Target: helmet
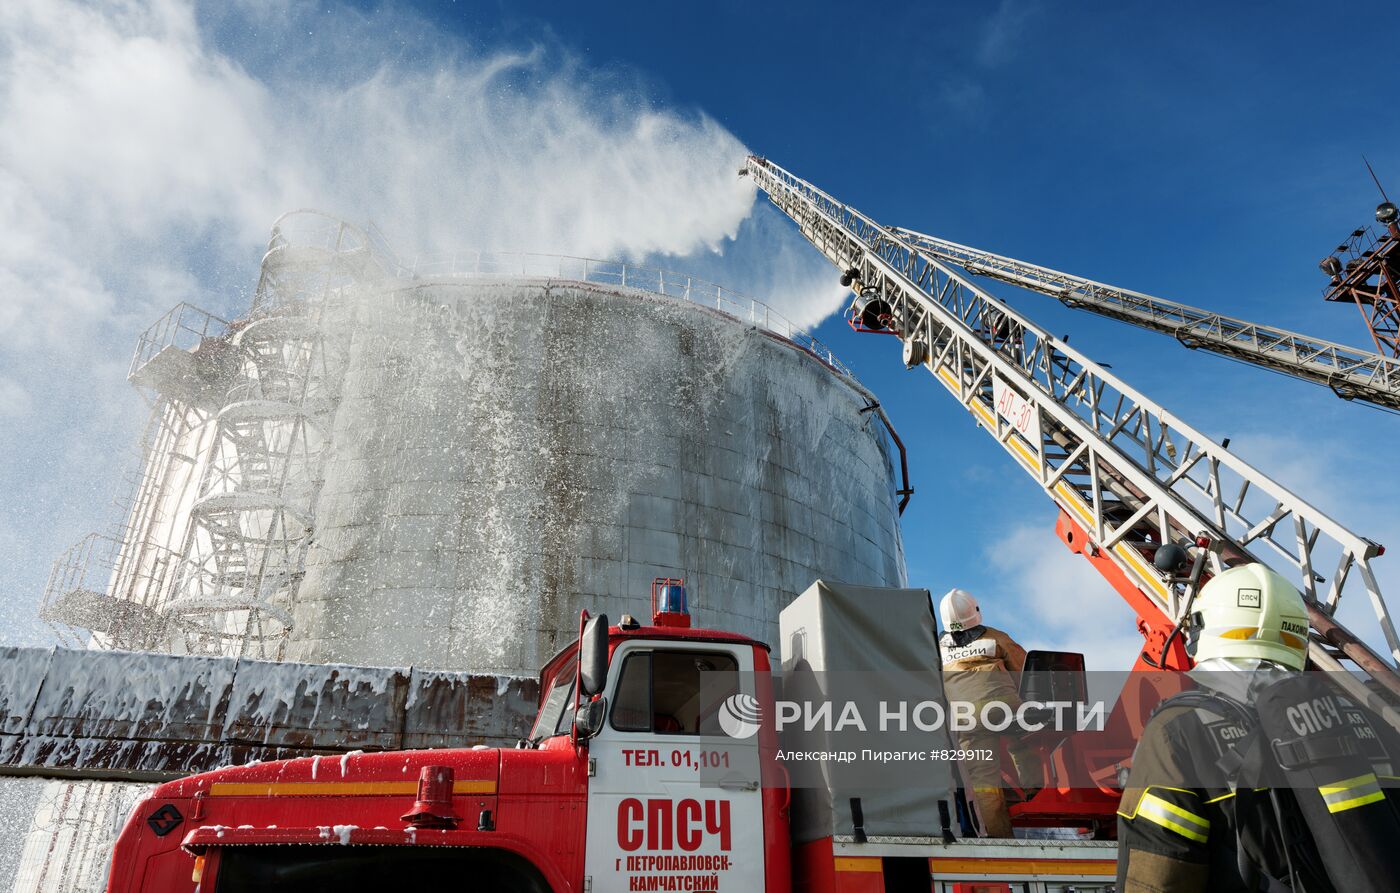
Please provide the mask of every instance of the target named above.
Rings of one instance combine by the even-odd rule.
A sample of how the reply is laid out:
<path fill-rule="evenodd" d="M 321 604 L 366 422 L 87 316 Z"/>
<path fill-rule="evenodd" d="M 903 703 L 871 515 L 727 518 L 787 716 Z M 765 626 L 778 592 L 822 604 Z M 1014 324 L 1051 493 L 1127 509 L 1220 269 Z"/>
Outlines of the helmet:
<path fill-rule="evenodd" d="M 972 595 L 961 589 L 953 588 L 942 598 L 939 608 L 940 620 L 947 631 L 958 631 L 971 628 L 982 624 L 982 617 L 979 604 Z"/>
<path fill-rule="evenodd" d="M 1260 659 L 1272 661 L 1296 670 L 1304 669 L 1307 649 L 1308 619 L 1303 597 L 1288 580 L 1262 564 L 1252 563 L 1231 568 L 1215 576 L 1203 586 L 1195 602 L 1196 607 L 1191 619 L 1188 649 L 1197 662 L 1215 658 Z"/>

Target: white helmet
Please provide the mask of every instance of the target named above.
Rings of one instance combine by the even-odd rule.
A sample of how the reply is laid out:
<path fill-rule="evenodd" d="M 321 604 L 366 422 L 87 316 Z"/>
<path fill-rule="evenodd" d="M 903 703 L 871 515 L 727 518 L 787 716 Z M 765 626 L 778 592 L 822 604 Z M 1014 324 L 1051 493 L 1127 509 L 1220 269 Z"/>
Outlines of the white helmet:
<path fill-rule="evenodd" d="M 939 608 L 940 619 L 946 631 L 953 632 L 971 628 L 982 624 L 982 617 L 979 604 L 975 598 L 965 590 L 954 588 L 942 598 Z"/>
<path fill-rule="evenodd" d="M 1303 670 L 1306 659 L 1309 622 L 1303 597 L 1288 580 L 1264 565 L 1252 563 L 1231 568 L 1208 580 L 1197 596 L 1188 643 L 1194 644 L 1193 658 L 1198 662 L 1214 658 L 1236 658 L 1269 660 L 1297 670 Z"/>

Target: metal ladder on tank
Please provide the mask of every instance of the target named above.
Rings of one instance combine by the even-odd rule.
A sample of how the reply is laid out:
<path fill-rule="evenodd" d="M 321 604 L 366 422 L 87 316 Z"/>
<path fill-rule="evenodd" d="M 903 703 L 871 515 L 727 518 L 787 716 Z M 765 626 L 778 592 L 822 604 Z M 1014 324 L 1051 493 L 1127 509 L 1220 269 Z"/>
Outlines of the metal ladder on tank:
<path fill-rule="evenodd" d="M 355 281 L 373 260 L 358 229 L 315 212 L 293 212 L 277 221 L 263 264 L 250 319 L 230 339 L 243 356 L 243 372 L 218 413 L 214 451 L 192 512 L 182 593 L 164 609 L 181 617 L 191 650 L 281 660 L 294 623 L 291 611 L 302 579 L 312 532 L 335 375 L 321 318 L 334 292 Z M 287 237 L 282 228 L 286 219 L 302 216 L 320 221 L 320 235 L 305 245 Z"/>

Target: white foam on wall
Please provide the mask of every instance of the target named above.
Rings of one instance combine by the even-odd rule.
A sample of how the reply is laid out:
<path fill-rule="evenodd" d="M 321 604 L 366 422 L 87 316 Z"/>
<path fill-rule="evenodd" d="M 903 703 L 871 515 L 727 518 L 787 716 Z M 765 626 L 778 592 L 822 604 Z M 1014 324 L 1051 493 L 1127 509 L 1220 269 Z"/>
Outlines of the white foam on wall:
<path fill-rule="evenodd" d="M 327 339 L 348 345 L 305 577 L 297 595 L 289 654 L 293 659 L 365 663 L 395 663 L 530 675 L 574 634 L 579 609 L 648 616 L 649 583 L 654 576 L 686 577 L 699 623 L 773 640 L 778 610 L 819 576 L 874 585 L 901 585 L 905 579 L 888 444 L 854 389 L 817 359 L 742 322 L 671 299 L 634 291 L 558 282 L 467 280 L 406 286 L 393 293 L 374 286 L 326 315 Z"/>

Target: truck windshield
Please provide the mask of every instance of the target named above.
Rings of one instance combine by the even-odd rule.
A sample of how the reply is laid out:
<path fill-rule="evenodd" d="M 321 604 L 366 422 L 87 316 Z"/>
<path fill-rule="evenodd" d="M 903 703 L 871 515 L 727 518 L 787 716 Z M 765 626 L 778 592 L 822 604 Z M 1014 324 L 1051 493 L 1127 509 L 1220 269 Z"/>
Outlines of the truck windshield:
<path fill-rule="evenodd" d="M 573 679 L 570 673 L 561 672 L 551 680 L 550 686 L 529 737 L 532 742 L 538 742 L 544 738 L 563 733 L 568 727 L 568 711 L 573 699 Z"/>

